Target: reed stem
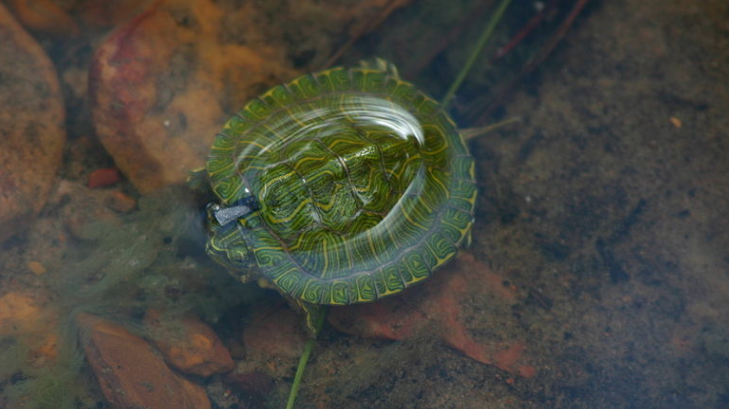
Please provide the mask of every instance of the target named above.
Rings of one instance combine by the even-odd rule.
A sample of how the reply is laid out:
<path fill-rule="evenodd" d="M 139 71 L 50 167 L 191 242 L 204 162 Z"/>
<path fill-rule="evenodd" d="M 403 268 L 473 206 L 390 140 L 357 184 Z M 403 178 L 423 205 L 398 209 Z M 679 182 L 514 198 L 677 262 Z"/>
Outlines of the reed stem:
<path fill-rule="evenodd" d="M 484 29 L 476 44 L 472 50 L 467 60 L 448 90 L 441 103 L 444 110 L 445 110 L 469 73 L 483 49 L 492 35 L 495 28 L 502 18 L 504 13 L 511 1 L 512 0 L 502 0 L 497 9 Z"/>
<path fill-rule="evenodd" d="M 324 324 L 326 313 L 326 308 L 322 308 L 317 310 L 318 314 L 316 318 L 316 332 L 314 337 L 308 339 L 304 347 L 304 350 L 300 358 L 290 392 L 286 407 L 286 409 L 293 409 L 307 362 L 316 343 L 317 338 Z"/>

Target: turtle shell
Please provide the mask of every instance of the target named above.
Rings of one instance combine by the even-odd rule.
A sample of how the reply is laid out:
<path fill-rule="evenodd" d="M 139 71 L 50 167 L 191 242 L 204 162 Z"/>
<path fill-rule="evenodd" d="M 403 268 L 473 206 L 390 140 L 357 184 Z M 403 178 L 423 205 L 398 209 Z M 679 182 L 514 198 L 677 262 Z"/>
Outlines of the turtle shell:
<path fill-rule="evenodd" d="M 386 71 L 368 68 L 335 68 L 300 77 L 271 89 L 249 103 L 229 120 L 214 141 L 207 163 L 209 181 L 221 208 L 255 201 L 258 209 L 235 220 L 235 237 L 224 241 L 229 246 L 246 245 L 263 275 L 288 296 L 307 303 L 339 305 L 373 301 L 398 292 L 430 276 L 434 270 L 455 256 L 458 248 L 470 234 L 477 191 L 474 178 L 474 160 L 454 123 L 438 104 L 411 84 Z"/>

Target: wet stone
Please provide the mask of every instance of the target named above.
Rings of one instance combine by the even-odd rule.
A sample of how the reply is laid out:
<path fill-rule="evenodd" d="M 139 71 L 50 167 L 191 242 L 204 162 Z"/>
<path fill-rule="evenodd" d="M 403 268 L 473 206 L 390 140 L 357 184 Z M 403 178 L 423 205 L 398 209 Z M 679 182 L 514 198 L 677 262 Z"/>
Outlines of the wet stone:
<path fill-rule="evenodd" d="M 47 301 L 37 294 L 20 291 L 12 291 L 0 296 L 0 338 L 7 337 L 14 337 L 24 340 L 25 344 L 32 351 L 31 355 L 37 361 L 55 358 L 57 353 L 57 335 L 54 320 L 55 315 L 45 309 Z"/>
<path fill-rule="evenodd" d="M 114 168 L 106 168 L 104 169 L 99 169 L 95 170 L 89 175 L 88 184 L 88 188 L 99 188 L 111 186 L 120 182 L 121 181 L 121 177 L 118 170 Z"/>
<path fill-rule="evenodd" d="M 9 0 L 8 3 L 20 22 L 26 27 L 36 33 L 55 36 L 63 38 L 70 38 L 76 36 L 81 32 L 77 24 L 68 12 L 52 1 L 48 0 Z"/>
<path fill-rule="evenodd" d="M 99 233 L 99 222 L 120 226 L 122 222 L 118 214 L 112 210 L 121 211 L 108 204 L 110 192 L 97 189 L 90 189 L 84 184 L 78 181 L 61 180 L 50 201 L 51 204 L 60 206 L 61 219 L 68 233 L 74 238 L 87 240 L 96 238 Z"/>
<path fill-rule="evenodd" d="M 44 274 L 48 271 L 47 270 L 43 264 L 37 261 L 31 261 L 27 263 L 27 268 L 33 273 L 40 276 Z"/>
<path fill-rule="evenodd" d="M 250 2 L 234 7 L 227 3 L 208 0 L 172 0 L 164 2 L 150 2 L 147 8 L 127 23 L 117 27 L 97 49 L 90 68 L 89 85 L 94 125 L 99 139 L 122 172 L 143 195 L 168 185 L 184 183 L 190 170 L 202 166 L 213 138 L 231 115 L 266 88 L 290 79 L 303 71 L 303 62 L 289 56 L 306 55 L 307 65 L 321 64 L 341 43 L 341 37 L 352 34 L 347 30 L 362 30 L 373 16 L 382 12 L 384 0 L 359 1 L 355 7 L 310 0 L 288 0 L 277 3 L 277 12 L 273 15 L 264 3 Z M 391 11 L 409 1 L 403 0 L 386 10 Z M 323 25 L 329 28 L 325 31 L 309 29 Z"/>
<path fill-rule="evenodd" d="M 157 310 L 150 310 L 146 313 L 144 321 L 152 335 L 153 341 L 169 364 L 182 372 L 205 377 L 215 374 L 230 372 L 234 367 L 234 363 L 229 352 L 215 332 L 204 322 L 195 317 L 173 318 L 168 319 Z"/>
<path fill-rule="evenodd" d="M 137 13 L 141 11 L 142 7 L 148 0 L 117 0 L 113 1 L 82 1 L 80 6 L 75 11 L 80 21 L 86 26 L 92 28 L 101 28 L 112 27 L 129 19 Z"/>
<path fill-rule="evenodd" d="M 61 162 L 66 135 L 64 127 L 65 115 L 62 98 L 56 72 L 50 60 L 38 43 L 25 31 L 4 6 L 0 4 L 0 91 L 0 136 L 0 224 L 0 242 L 21 231 L 30 224 L 47 201 Z"/>
<path fill-rule="evenodd" d="M 105 202 L 108 207 L 118 212 L 122 213 L 126 213 L 130 212 L 135 209 L 137 204 L 134 198 L 121 191 L 113 191 L 106 197 Z"/>
<path fill-rule="evenodd" d="M 504 277 L 491 271 L 471 254 L 460 255 L 456 262 L 435 273 L 433 277 L 421 285 L 400 294 L 369 304 L 363 304 L 331 309 L 328 321 L 340 331 L 358 336 L 390 340 L 404 340 L 421 334 L 425 331 L 431 331 L 448 345 L 460 351 L 465 355 L 479 362 L 495 366 L 510 373 L 527 378 L 535 376 L 537 371 L 529 362 L 525 340 L 528 336 L 520 330 L 508 327 L 511 316 L 511 307 L 517 303 L 517 294 L 514 288 L 503 286 Z M 473 296 L 487 299 L 495 316 L 489 318 L 496 323 L 503 321 L 507 327 L 490 337 L 477 337 L 469 331 L 464 310 Z"/>
<path fill-rule="evenodd" d="M 168 409 L 209 409 L 211 405 L 204 389 L 172 371 L 149 343 L 121 326 L 93 315 L 83 313 L 78 315 L 77 320 L 81 333 L 82 344 L 88 361 L 95 375 L 104 396 L 111 406 L 116 409 L 143 408 Z"/>
<path fill-rule="evenodd" d="M 0 336 L 12 335 L 28 331 L 39 321 L 42 313 L 37 301 L 30 293 L 14 292 L 10 292 L 0 297 Z"/>

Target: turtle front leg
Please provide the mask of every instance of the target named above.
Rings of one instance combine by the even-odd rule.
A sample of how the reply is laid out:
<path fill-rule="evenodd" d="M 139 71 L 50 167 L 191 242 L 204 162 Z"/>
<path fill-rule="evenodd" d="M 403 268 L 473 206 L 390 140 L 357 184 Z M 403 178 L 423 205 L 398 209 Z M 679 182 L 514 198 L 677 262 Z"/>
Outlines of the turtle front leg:
<path fill-rule="evenodd" d="M 299 299 L 294 299 L 285 294 L 276 285 L 266 278 L 260 277 L 258 279 L 258 285 L 262 288 L 270 289 L 278 291 L 288 302 L 293 309 L 297 307 L 304 312 L 306 325 L 306 329 L 310 338 L 316 338 L 322 327 L 327 310 L 326 306 L 304 302 Z"/>

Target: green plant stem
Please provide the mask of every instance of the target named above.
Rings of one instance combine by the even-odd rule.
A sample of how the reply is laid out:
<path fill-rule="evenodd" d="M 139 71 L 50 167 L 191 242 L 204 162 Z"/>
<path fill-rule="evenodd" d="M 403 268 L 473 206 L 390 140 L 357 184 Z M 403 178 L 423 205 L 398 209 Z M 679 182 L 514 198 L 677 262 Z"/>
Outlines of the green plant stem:
<path fill-rule="evenodd" d="M 307 362 L 316 343 L 316 340 L 323 326 L 327 310 L 324 306 L 319 311 L 318 315 L 316 318 L 316 330 L 315 337 L 308 339 L 304 347 L 304 350 L 300 358 L 290 392 L 286 407 L 286 409 L 293 409 L 298 392 Z"/>
<path fill-rule="evenodd" d="M 459 129 L 459 133 L 462 135 L 465 140 L 469 140 L 477 138 L 482 136 L 495 130 L 515 122 L 521 121 L 521 119 L 517 117 L 512 117 L 507 119 L 487 126 L 471 128 Z"/>
<path fill-rule="evenodd" d="M 498 24 L 502 17 L 511 0 L 502 0 L 497 9 L 486 26 L 463 67 L 450 87 L 447 92 L 441 103 L 444 110 L 445 110 L 457 91 L 472 68 L 488 41 L 491 37 L 496 26 Z"/>

